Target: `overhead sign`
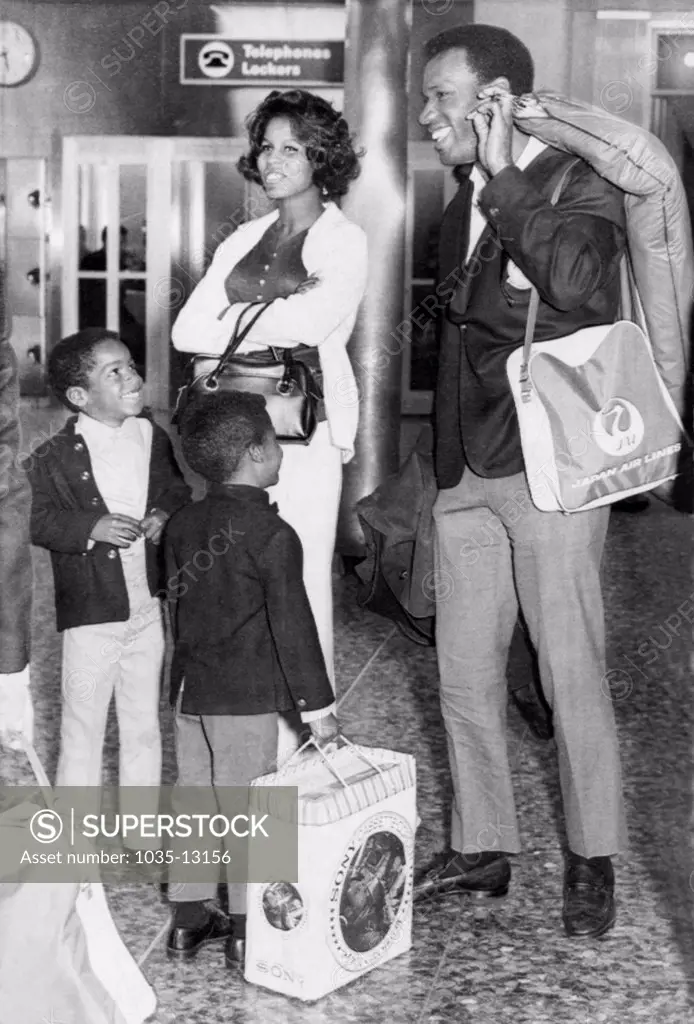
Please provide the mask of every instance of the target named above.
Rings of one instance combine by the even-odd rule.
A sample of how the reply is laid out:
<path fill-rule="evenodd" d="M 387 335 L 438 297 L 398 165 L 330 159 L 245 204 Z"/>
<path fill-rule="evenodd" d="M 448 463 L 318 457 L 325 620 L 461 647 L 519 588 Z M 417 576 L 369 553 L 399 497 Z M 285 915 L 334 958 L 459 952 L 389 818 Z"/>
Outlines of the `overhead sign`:
<path fill-rule="evenodd" d="M 210 35 L 182 34 L 180 50 L 180 83 L 188 85 L 258 85 L 309 86 L 342 85 L 344 76 L 344 41 L 286 40 L 239 40 Z"/>

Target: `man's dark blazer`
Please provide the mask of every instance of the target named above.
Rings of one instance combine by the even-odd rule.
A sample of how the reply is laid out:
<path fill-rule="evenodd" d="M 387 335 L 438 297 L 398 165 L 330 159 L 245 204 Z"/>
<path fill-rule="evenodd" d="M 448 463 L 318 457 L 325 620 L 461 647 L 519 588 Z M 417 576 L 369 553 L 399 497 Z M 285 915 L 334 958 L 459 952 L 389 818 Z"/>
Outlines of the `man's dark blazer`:
<path fill-rule="evenodd" d="M 32 488 L 31 535 L 32 543 L 50 549 L 54 573 L 57 625 L 58 631 L 85 625 L 128 620 L 131 614 L 121 560 L 117 548 L 105 542 L 97 542 L 87 551 L 91 532 L 97 521 L 109 511 L 95 483 L 87 444 L 75 429 L 77 416 L 70 418 L 61 430 L 37 448 L 24 462 Z M 184 481 L 166 432 L 154 422 L 146 509 L 158 508 L 171 515 L 190 500 L 190 489 Z M 162 546 L 146 541 L 146 562 L 149 587 L 153 595 L 164 586 L 165 572 Z"/>
<path fill-rule="evenodd" d="M 516 416 L 505 374 L 505 363 L 512 350 L 523 343 L 530 290 L 509 285 L 507 271 L 510 259 L 538 290 L 540 297 L 535 340 L 542 341 L 567 335 L 581 328 L 615 321 L 619 304 L 619 260 L 624 246 L 625 224 L 623 193 L 596 174 L 587 163 L 548 147 L 523 172 L 513 165 L 496 174 L 480 192 L 479 203 L 488 223 L 466 268 L 472 189 L 468 168 L 459 169 L 460 189 L 445 213 L 440 236 L 438 297 L 445 306 L 440 324 L 439 366 L 435 404 L 437 481 L 441 489 L 457 486 L 466 464 L 482 477 L 507 476 L 523 470 Z M 556 184 L 573 161 L 556 208 L 549 203 Z"/>

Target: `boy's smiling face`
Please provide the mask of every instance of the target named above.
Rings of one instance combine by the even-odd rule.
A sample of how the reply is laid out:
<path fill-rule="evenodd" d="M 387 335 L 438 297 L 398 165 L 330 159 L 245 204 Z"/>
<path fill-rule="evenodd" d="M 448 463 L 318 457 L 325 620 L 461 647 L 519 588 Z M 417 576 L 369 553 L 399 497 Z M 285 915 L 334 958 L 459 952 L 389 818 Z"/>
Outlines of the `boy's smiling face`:
<path fill-rule="evenodd" d="M 140 413 L 144 405 L 143 382 L 133 363 L 129 350 L 122 342 L 112 339 L 104 339 L 95 346 L 92 353 L 92 367 L 88 374 L 88 383 L 87 387 L 75 386 L 67 389 L 66 397 L 86 415 L 111 427 L 119 427 L 127 419 Z"/>

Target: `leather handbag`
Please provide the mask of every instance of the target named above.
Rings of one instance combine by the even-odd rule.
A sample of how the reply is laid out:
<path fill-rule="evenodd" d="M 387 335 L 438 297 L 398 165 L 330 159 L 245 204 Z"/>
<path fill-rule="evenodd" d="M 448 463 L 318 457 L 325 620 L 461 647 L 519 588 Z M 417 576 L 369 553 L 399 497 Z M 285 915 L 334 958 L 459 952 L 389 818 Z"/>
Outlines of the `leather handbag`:
<path fill-rule="evenodd" d="M 318 422 L 318 404 L 322 398 L 320 383 L 303 360 L 294 358 L 291 348 L 270 347 L 265 351 L 237 355 L 237 350 L 261 315 L 269 307 L 270 302 L 261 304 L 251 303 L 239 318 L 230 341 L 221 357 L 201 354 L 193 357 L 188 365 L 186 382 L 179 392 L 173 422 L 179 423 L 185 407 L 193 400 L 200 400 L 219 391 L 239 391 L 262 395 L 265 399 L 268 413 L 281 443 L 310 444 Z"/>
<path fill-rule="evenodd" d="M 617 323 L 585 328 L 565 337 L 538 343 L 533 342 L 539 298 L 536 288 L 531 290 L 524 346 L 514 351 L 507 361 L 507 373 L 516 408 L 526 473 L 533 503 L 539 510 L 572 513 L 595 508 L 659 486 L 679 475 L 683 448 L 687 443 L 684 426 L 655 364 L 642 308 L 627 255 L 622 261 L 622 317 Z M 556 204 L 566 173 L 553 193 L 551 203 Z"/>

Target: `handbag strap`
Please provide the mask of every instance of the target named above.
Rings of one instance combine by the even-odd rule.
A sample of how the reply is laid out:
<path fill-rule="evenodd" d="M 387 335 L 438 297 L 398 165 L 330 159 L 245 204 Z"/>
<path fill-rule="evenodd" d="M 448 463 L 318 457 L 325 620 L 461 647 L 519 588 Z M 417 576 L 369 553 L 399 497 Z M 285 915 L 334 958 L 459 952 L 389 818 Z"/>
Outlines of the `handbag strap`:
<path fill-rule="evenodd" d="M 250 303 L 240 314 L 233 331 L 232 336 L 226 348 L 220 358 L 217 366 L 210 375 L 209 380 L 215 379 L 221 372 L 225 365 L 232 357 L 265 310 L 271 305 L 271 301 L 263 303 Z M 250 317 L 247 323 L 244 323 L 244 318 L 251 310 L 255 310 Z"/>
<path fill-rule="evenodd" d="M 529 374 L 529 364 L 534 336 L 539 305 L 539 294 L 536 288 L 532 285 L 525 330 L 523 353 L 520 372 L 520 384 L 522 401 L 526 403 L 530 400 L 532 391 Z M 550 202 L 552 206 L 557 204 L 569 174 L 575 165 L 580 162 L 578 158 L 570 163 L 564 170 L 553 192 Z"/>

